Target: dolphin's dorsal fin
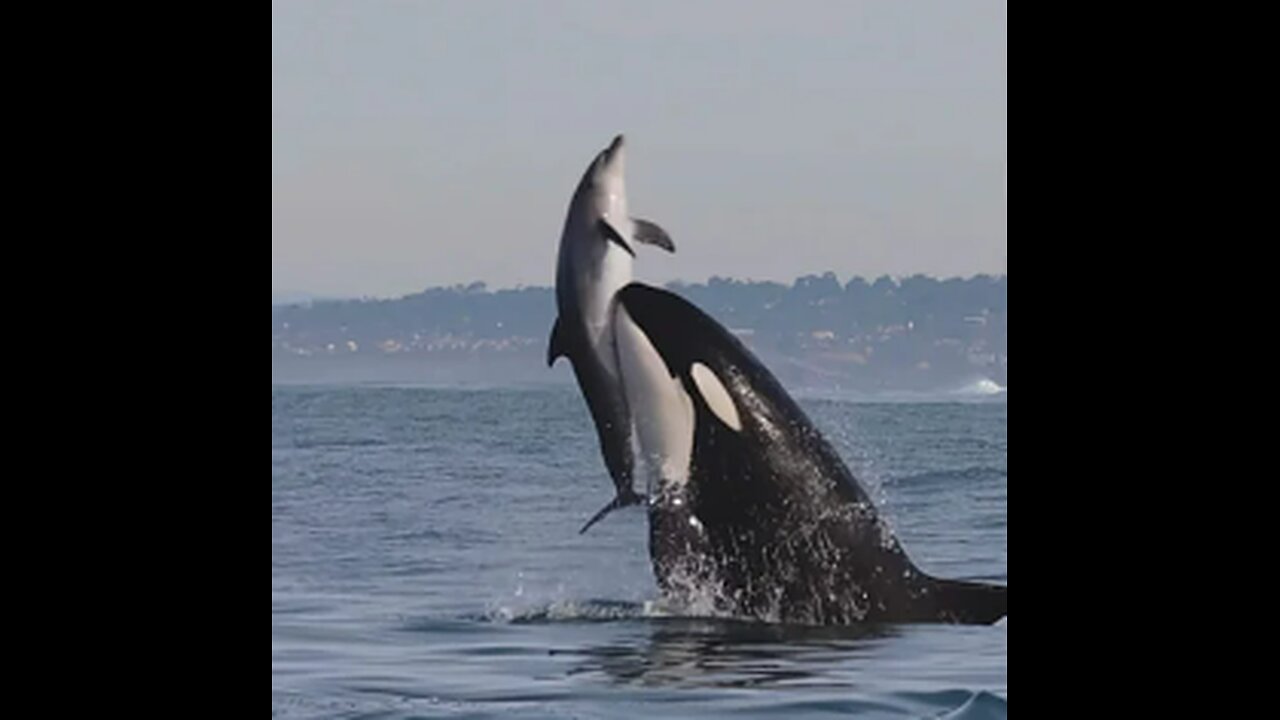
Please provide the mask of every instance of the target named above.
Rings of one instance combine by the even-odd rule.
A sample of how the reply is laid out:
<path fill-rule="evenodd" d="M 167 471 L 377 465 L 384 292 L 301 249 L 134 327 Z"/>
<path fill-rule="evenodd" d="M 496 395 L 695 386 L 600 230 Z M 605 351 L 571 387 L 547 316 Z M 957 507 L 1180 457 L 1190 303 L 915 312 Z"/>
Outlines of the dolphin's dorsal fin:
<path fill-rule="evenodd" d="M 597 228 L 602 235 L 606 240 L 617 244 L 630 255 L 634 257 L 635 253 L 626 240 L 606 219 L 600 218 L 597 222 Z"/>
<path fill-rule="evenodd" d="M 635 228 L 634 240 L 639 243 L 651 245 L 661 248 L 671 253 L 675 253 L 675 246 L 668 233 L 655 223 L 637 218 L 631 218 Z"/>
<path fill-rule="evenodd" d="M 559 317 L 554 322 L 551 332 L 548 344 L 546 356 L 547 367 L 551 367 L 559 356 L 567 356 L 566 347 L 566 340 L 562 331 Z"/>

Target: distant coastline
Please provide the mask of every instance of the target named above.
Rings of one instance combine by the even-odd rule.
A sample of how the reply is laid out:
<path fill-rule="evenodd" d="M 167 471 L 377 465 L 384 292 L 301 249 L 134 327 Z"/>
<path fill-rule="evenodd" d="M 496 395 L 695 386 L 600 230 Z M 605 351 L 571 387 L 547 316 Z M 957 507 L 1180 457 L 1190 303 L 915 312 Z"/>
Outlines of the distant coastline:
<path fill-rule="evenodd" d="M 1007 391 L 1007 275 L 941 279 L 920 275 L 897 279 L 885 276 L 871 281 L 856 277 L 843 283 L 832 273 L 803 276 L 790 285 L 714 277 L 706 283 L 672 283 L 668 287 L 702 307 L 735 333 L 788 385 L 866 392 L 922 391 L 996 395 Z M 563 367 L 549 372 L 543 363 L 547 338 L 555 313 L 554 291 L 546 287 L 489 290 L 482 282 L 430 289 L 395 299 L 315 300 L 294 292 L 287 295 L 307 301 L 279 306 L 273 292 L 272 321 L 272 382 L 492 382 L 495 377 L 515 384 L 568 381 Z"/>

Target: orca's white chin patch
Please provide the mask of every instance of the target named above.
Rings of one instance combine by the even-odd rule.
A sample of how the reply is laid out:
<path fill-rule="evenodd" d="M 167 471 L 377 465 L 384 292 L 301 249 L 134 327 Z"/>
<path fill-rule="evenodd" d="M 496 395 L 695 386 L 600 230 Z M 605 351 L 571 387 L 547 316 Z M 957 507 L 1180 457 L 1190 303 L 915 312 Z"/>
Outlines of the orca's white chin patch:
<path fill-rule="evenodd" d="M 707 405 L 720 421 L 736 432 L 741 432 L 742 428 L 740 416 L 731 396 L 723 384 L 712 370 L 700 362 L 694 362 L 690 374 L 694 382 Z"/>
<path fill-rule="evenodd" d="M 648 337 L 619 302 L 615 314 L 615 334 L 618 363 L 628 404 L 631 411 L 638 443 L 645 461 L 659 486 L 668 485 L 682 486 L 687 482 L 694 441 L 694 415 L 693 402 L 677 378 L 671 375 L 665 362 Z M 651 496 L 655 488 L 650 486 Z"/>

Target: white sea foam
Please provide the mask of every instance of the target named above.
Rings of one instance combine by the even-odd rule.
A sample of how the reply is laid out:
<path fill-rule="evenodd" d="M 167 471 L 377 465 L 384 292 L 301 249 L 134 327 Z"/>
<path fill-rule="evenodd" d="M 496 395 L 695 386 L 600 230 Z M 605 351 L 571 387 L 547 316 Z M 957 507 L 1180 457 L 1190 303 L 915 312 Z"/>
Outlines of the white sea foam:
<path fill-rule="evenodd" d="M 956 394 L 970 396 L 992 396 L 1007 392 L 1007 386 L 1003 386 L 991 379 L 983 377 L 975 380 L 964 385 L 956 391 Z"/>

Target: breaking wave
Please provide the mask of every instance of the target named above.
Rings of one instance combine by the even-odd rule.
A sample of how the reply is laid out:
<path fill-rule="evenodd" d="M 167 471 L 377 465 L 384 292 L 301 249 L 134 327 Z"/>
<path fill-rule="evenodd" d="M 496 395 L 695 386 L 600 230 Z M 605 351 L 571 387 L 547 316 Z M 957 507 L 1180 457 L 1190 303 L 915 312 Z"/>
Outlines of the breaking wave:
<path fill-rule="evenodd" d="M 1003 386 L 991 379 L 983 377 L 970 382 L 962 386 L 954 392 L 955 394 L 966 396 L 993 396 L 1007 393 L 1007 386 Z"/>

